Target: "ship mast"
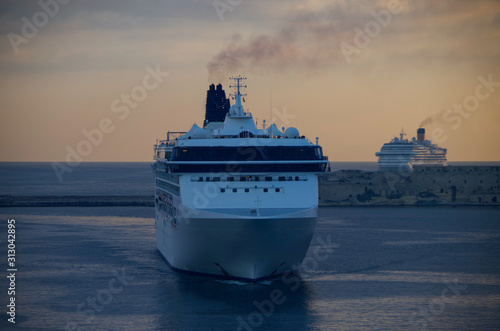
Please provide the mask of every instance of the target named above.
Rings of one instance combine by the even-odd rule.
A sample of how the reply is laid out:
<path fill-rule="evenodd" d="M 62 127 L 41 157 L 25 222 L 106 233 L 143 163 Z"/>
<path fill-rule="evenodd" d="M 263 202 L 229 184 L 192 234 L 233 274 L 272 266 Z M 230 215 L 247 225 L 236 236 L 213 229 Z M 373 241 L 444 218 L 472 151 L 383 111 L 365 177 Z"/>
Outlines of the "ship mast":
<path fill-rule="evenodd" d="M 246 79 L 246 77 L 237 76 L 239 77 L 231 77 L 230 79 L 234 80 L 237 84 L 228 86 L 231 88 L 235 88 L 236 90 L 234 95 L 233 95 L 235 99 L 235 103 L 230 109 L 230 115 L 235 116 L 244 116 L 246 115 L 243 108 L 242 103 L 242 97 L 246 96 L 246 94 L 242 94 L 240 90 L 242 88 L 247 88 L 247 86 L 245 85 L 241 85 L 241 81 Z"/>
<path fill-rule="evenodd" d="M 400 140 L 403 141 L 404 141 L 404 137 L 406 136 L 406 132 L 405 134 L 403 127 L 400 134 Z"/>

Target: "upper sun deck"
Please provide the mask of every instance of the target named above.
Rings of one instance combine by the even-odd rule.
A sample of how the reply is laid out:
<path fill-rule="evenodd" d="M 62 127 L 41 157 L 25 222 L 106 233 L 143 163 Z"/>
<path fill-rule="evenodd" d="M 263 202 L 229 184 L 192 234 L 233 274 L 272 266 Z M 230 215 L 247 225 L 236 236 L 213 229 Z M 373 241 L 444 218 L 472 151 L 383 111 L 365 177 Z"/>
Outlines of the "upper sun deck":
<path fill-rule="evenodd" d="M 321 147 L 316 139 L 316 144 L 314 144 L 304 136 L 300 136 L 299 131 L 295 128 L 291 127 L 281 130 L 273 123 L 266 128 L 264 120 L 262 129 L 258 129 L 251 113 L 245 112 L 242 103 L 241 88 L 246 87 L 239 84 L 243 78 L 237 76 L 234 96 L 235 102 L 226 114 L 224 122 L 205 122 L 203 128 L 195 124 L 186 132 L 168 132 L 166 140 L 159 141 L 155 146 L 155 160 L 162 163 L 168 163 L 172 172 L 221 171 L 229 163 L 235 163 L 247 171 L 251 172 L 268 171 L 287 171 L 322 172 L 328 163 L 327 157 L 323 156 Z"/>
<path fill-rule="evenodd" d="M 240 91 L 247 86 L 240 83 L 246 78 L 240 77 L 236 77 L 232 78 L 237 84 L 229 87 L 235 88 L 235 92 L 232 96 L 236 102 L 229 109 L 223 122 L 209 122 L 205 121 L 203 128 L 195 124 L 186 132 L 167 132 L 167 140 L 161 140 L 155 145 L 155 149 L 161 148 L 163 149 L 178 146 L 204 146 L 208 147 L 217 146 L 239 146 L 243 145 L 262 146 L 305 146 L 314 145 L 304 136 L 300 136 L 299 131 L 295 128 L 291 127 L 281 130 L 274 124 L 269 125 L 266 129 L 264 120 L 263 129 L 258 129 L 251 113 L 245 111 L 243 104 L 245 94 Z"/>
<path fill-rule="evenodd" d="M 215 135 L 205 138 L 194 137 L 167 139 L 158 141 L 155 145 L 155 149 L 163 149 L 172 148 L 177 146 L 184 147 L 220 147 L 224 146 L 228 147 L 249 146 L 315 146 L 312 142 L 304 136 L 296 137 L 274 136 L 267 135 L 245 136 L 241 137 L 237 136 L 233 137 Z M 189 132 L 182 132 L 184 136 Z M 170 137 L 171 132 L 167 133 Z M 174 132 L 177 133 L 182 133 L 180 132 Z"/>

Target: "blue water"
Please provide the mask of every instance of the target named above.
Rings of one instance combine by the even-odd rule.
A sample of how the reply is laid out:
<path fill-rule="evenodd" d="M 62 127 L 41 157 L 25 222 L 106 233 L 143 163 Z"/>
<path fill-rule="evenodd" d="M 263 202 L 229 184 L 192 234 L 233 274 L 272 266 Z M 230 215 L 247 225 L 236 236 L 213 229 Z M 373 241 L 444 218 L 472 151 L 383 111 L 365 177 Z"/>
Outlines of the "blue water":
<path fill-rule="evenodd" d="M 19 163 L 0 163 L 0 195 L 21 195 L 25 196 L 56 195 L 153 195 L 154 189 L 154 178 L 150 163 L 82 163 L 74 168 L 68 173 L 62 174 L 62 182 L 58 179 L 51 163 Z"/>
<path fill-rule="evenodd" d="M 0 195 L 22 195 L 26 196 L 53 195 L 151 195 L 154 190 L 154 179 L 149 162 L 135 163 L 83 163 L 74 168 L 68 173 L 64 173 L 60 182 L 51 163 L 20 163 L 0 162 Z M 331 162 L 332 171 L 347 170 L 377 171 L 378 167 L 377 162 Z M 500 165 L 500 162 L 452 162 L 451 165 Z"/>
<path fill-rule="evenodd" d="M 0 208 L 1 219 L 15 218 L 17 227 L 17 328 L 29 330 L 70 330 L 79 326 L 82 330 L 355 330 L 500 330 L 500 209 L 482 208 L 416 208 L 406 207 L 384 208 L 322 208 L 316 232 L 304 264 L 296 276 L 292 274 L 282 279 L 254 284 L 224 281 L 172 272 L 158 253 L 155 246 L 153 209 L 144 207 L 64 207 L 58 208 Z M 5 311 L 7 282 L 5 268 L 0 278 L 1 300 Z M 7 314 L 1 313 L 0 330 L 14 330 L 7 320 Z M 2 238 L 2 261 L 6 261 L 6 244 Z"/>

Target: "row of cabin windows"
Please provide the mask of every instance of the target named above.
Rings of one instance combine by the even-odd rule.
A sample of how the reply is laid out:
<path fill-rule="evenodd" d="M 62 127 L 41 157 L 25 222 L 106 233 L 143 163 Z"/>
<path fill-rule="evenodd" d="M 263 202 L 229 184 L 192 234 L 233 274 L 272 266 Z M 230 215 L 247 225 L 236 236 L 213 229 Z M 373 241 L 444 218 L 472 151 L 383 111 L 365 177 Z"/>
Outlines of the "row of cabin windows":
<path fill-rule="evenodd" d="M 230 192 L 236 193 L 239 191 L 244 191 L 245 193 L 249 193 L 251 189 L 247 188 L 241 189 L 234 188 L 230 189 L 222 188 L 220 190 L 221 193 Z M 269 190 L 273 191 L 277 193 L 281 192 L 281 189 L 279 188 L 270 188 L 272 189 L 267 188 L 263 188 L 263 192 L 268 194 Z"/>
<path fill-rule="evenodd" d="M 230 160 L 237 161 L 262 161 L 285 160 L 323 160 L 322 150 L 320 146 L 253 146 L 223 147 L 219 146 L 215 147 L 182 147 L 178 146 L 173 149 L 173 161 L 226 161 Z"/>
<path fill-rule="evenodd" d="M 238 181 L 242 182 L 253 181 L 257 182 L 262 181 L 273 181 L 273 177 L 271 176 L 253 176 L 250 175 L 246 176 L 239 176 L 233 177 L 235 176 L 225 177 L 192 177 L 192 181 L 203 182 L 217 182 L 224 181 L 231 182 Z M 277 177 L 274 177 L 275 181 L 305 181 L 308 179 L 303 176 L 281 176 Z"/>
<path fill-rule="evenodd" d="M 228 164 L 224 163 L 216 164 L 198 164 L 194 162 L 189 164 L 169 164 L 170 171 L 174 173 L 236 173 L 234 172 L 243 173 L 254 173 L 281 172 L 279 173 L 288 172 L 286 173 L 295 172 L 324 172 L 326 168 L 326 162 L 310 163 L 272 163 L 272 162 L 264 164 Z"/>

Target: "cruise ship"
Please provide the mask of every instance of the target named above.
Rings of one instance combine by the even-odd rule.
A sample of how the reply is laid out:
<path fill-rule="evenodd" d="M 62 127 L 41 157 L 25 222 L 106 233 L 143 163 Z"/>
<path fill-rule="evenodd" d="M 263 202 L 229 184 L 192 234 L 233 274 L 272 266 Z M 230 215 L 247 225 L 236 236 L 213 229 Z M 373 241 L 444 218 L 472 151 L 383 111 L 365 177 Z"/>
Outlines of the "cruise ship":
<path fill-rule="evenodd" d="M 415 165 L 436 166 L 447 166 L 447 161 L 446 156 L 447 150 L 439 147 L 430 141 L 425 139 L 425 129 L 420 127 L 417 131 L 417 138 L 414 137 L 410 140 L 405 138 L 406 134 L 402 131 L 399 138 L 395 137 L 390 142 L 383 145 L 380 151 L 375 154 L 379 157 L 378 161 L 379 171 L 411 171 Z"/>
<path fill-rule="evenodd" d="M 302 262 L 309 247 L 315 228 L 318 206 L 318 175 L 326 170 L 328 162 L 316 140 L 314 144 L 292 127 L 280 131 L 275 123 L 258 130 L 251 113 L 244 110 L 243 77 L 235 77 L 232 106 L 221 85 L 211 85 L 207 93 L 205 120 L 202 127 L 194 124 L 188 132 L 168 132 L 166 140 L 157 141 L 154 147 L 155 159 L 153 166 L 156 181 L 155 204 L 155 220 L 157 247 L 170 266 L 175 270 L 227 278 L 253 281 L 274 277 L 298 267 Z"/>

